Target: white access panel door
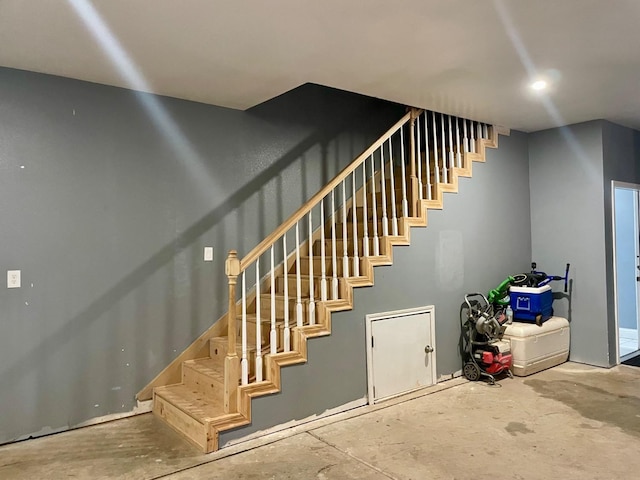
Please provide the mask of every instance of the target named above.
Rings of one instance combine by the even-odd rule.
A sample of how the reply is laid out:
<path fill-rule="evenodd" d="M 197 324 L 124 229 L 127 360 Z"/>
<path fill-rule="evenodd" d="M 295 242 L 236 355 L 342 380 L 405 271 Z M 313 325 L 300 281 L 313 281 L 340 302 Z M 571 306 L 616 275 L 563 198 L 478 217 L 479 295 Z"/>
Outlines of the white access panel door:
<path fill-rule="evenodd" d="M 372 403 L 434 384 L 436 377 L 434 342 L 435 338 L 434 325 L 434 307 L 421 307 L 423 308 L 367 316 L 368 358 L 369 402 Z"/>

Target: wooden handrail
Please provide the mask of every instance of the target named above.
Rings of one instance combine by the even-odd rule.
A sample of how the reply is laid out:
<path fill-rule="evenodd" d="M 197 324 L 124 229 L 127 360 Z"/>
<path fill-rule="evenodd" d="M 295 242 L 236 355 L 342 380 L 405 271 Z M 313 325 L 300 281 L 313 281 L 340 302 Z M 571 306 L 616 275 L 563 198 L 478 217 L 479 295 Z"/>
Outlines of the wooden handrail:
<path fill-rule="evenodd" d="M 243 271 L 265 253 L 270 246 L 287 232 L 327 195 L 345 179 L 400 128 L 411 118 L 412 113 L 409 111 L 374 143 L 358 157 L 346 167 L 317 193 L 296 211 L 275 230 L 261 242 L 241 260 L 240 271 Z"/>

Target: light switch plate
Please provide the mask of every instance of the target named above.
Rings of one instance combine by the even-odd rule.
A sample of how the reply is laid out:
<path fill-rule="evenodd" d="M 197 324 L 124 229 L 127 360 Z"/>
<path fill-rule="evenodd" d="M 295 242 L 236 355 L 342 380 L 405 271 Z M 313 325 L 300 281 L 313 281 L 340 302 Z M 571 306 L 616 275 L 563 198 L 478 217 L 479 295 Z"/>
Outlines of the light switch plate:
<path fill-rule="evenodd" d="M 213 261 L 213 247 L 204 247 L 204 261 Z"/>
<path fill-rule="evenodd" d="M 21 271 L 19 270 L 10 270 L 8 271 L 7 272 L 7 288 L 20 288 L 21 286 Z"/>

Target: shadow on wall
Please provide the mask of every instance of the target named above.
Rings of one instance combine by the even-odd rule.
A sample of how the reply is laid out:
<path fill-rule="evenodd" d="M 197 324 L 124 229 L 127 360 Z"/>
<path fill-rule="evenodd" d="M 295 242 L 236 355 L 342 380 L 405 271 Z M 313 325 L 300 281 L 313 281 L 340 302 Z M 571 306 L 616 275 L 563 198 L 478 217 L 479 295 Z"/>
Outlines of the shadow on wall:
<path fill-rule="evenodd" d="M 404 113 L 403 107 L 315 85 L 303 86 L 241 114 L 290 131 L 298 141 L 275 161 L 261 169 L 260 158 L 247 159 L 256 165 L 256 173 L 211 210 L 177 235 L 57 329 L 51 330 L 46 337 L 22 350 L 0 374 L 0 381 L 6 388 L 23 377 L 35 375 L 39 408 L 45 410 L 46 399 L 56 401 L 56 389 L 69 388 L 84 400 L 69 408 L 75 413 L 61 414 L 71 426 L 92 417 L 130 409 L 136 392 L 181 351 L 176 350 L 175 335 L 182 341 L 183 348 L 226 311 L 226 281 L 223 266 L 227 250 L 237 248 L 241 256 L 254 246 L 357 155 Z M 120 350 L 119 333 L 109 332 L 109 325 L 124 321 L 126 309 L 131 309 L 135 325 L 126 326 L 136 346 L 130 380 L 123 379 L 126 370 L 115 368 L 113 353 Z M 57 373 L 58 378 L 50 378 L 50 362 L 65 346 L 70 349 L 81 373 Z M 203 287 L 202 279 L 211 275 L 211 269 L 204 269 L 200 256 L 207 242 L 216 244 L 215 280 L 208 279 Z M 84 338 L 95 334 L 97 319 L 108 325 L 101 328 L 106 337 L 102 348 L 91 348 Z M 191 305 L 187 311 L 176 305 L 180 302 Z M 255 218 L 258 224 L 247 228 L 248 220 Z M 126 385 L 115 393 L 111 385 Z M 97 387 L 92 379 L 104 375 Z M 46 423 L 39 424 L 59 425 L 58 418 Z M 154 279 L 161 271 L 164 281 Z M 208 311 L 204 312 L 196 306 L 205 305 Z M 154 336 L 154 330 L 161 330 L 162 334 Z"/>
<path fill-rule="evenodd" d="M 566 316 L 567 320 L 571 323 L 572 319 L 572 303 L 573 281 L 574 281 L 571 277 L 568 281 L 568 292 L 558 291 L 553 291 L 554 309 L 554 314 L 561 316 Z M 555 302 L 561 300 L 566 300 L 566 302 L 558 303 Z M 557 307 L 560 305 L 560 308 Z"/>

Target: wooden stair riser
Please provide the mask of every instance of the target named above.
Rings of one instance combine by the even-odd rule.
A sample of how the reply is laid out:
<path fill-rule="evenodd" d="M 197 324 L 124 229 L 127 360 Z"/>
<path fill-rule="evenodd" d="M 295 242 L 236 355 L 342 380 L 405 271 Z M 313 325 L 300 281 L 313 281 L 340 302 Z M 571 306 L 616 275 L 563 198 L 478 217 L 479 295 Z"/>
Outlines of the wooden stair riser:
<path fill-rule="evenodd" d="M 196 364 L 188 362 L 183 363 L 183 384 L 201 393 L 214 402 L 223 404 L 224 383 L 223 379 L 212 376 L 198 369 Z M 222 376 L 223 368 L 220 367 L 219 375 Z"/>
<path fill-rule="evenodd" d="M 301 296 L 304 298 L 309 298 L 311 278 L 307 275 L 301 275 L 300 282 Z M 297 288 L 297 279 L 295 273 L 287 275 L 287 290 L 289 296 L 296 296 Z M 314 272 L 313 284 L 314 286 L 314 298 L 318 296 L 321 288 L 321 272 Z M 284 291 L 285 281 L 284 276 L 276 277 L 276 287 L 275 291 L 277 295 L 284 295 Z"/>
<path fill-rule="evenodd" d="M 342 238 L 337 238 L 335 243 L 336 245 L 336 253 L 341 262 L 344 255 L 344 247 L 345 243 Z M 346 241 L 347 247 L 347 255 L 350 257 L 354 257 L 354 245 L 355 243 L 351 237 Z M 365 242 L 363 238 L 359 236 L 358 241 L 358 256 L 360 257 L 364 256 L 364 248 Z M 313 251 L 314 256 L 320 255 L 323 241 L 319 240 L 314 242 Z M 332 252 L 333 241 L 329 239 L 324 241 L 325 247 L 325 252 Z M 369 255 L 372 255 L 374 251 L 374 238 L 368 238 Z M 389 221 L 389 234 L 392 230 L 391 224 Z"/>
<path fill-rule="evenodd" d="M 218 366 L 222 369 L 224 365 L 224 361 L 227 355 L 228 349 L 228 341 L 227 337 L 217 337 L 211 339 L 209 343 L 210 358 L 215 361 Z M 247 357 L 249 360 L 249 365 L 251 369 L 253 369 L 256 352 L 255 333 L 251 341 L 248 337 L 247 344 Z M 241 358 L 242 355 L 242 344 L 240 341 L 236 346 L 236 355 Z M 238 328 L 237 340 L 241 340 L 240 334 L 241 324 Z M 253 370 L 250 370 L 250 375 L 254 374 Z"/>
<path fill-rule="evenodd" d="M 284 320 L 285 305 L 289 304 L 288 305 L 289 319 L 295 318 L 297 306 L 297 296 L 295 291 L 289 293 L 289 296 L 287 304 L 285 302 L 284 296 L 275 295 L 275 312 L 277 320 Z M 272 300 L 270 292 L 269 293 L 261 294 L 260 301 L 261 320 L 265 318 L 270 320 L 271 316 L 271 310 Z M 310 301 L 308 297 L 304 298 L 301 294 L 301 300 L 302 312 L 305 322 L 307 321 L 307 314 Z M 255 312 L 255 303 L 251 305 L 251 312 Z M 315 298 L 319 297 L 319 290 L 314 292 Z"/>
<path fill-rule="evenodd" d="M 271 350 L 270 340 L 271 332 L 271 327 L 270 320 L 265 320 L 261 322 L 261 328 L 260 335 L 262 339 L 261 348 L 261 355 L 269 354 Z M 285 326 L 283 320 L 279 320 L 276 324 L 276 352 L 284 352 Z M 249 372 L 249 377 L 255 377 L 255 361 L 257 354 L 257 350 L 253 349 L 247 353 Z M 247 343 L 255 344 L 256 332 L 256 325 L 255 321 L 247 321 Z M 296 325 L 296 318 L 291 318 L 289 323 L 290 335 L 290 339 L 293 337 L 293 329 Z M 238 331 L 238 338 L 242 338 L 242 332 Z M 238 349 L 238 355 L 241 356 L 241 349 Z M 266 374 L 266 370 L 263 367 L 263 374 Z M 292 345 L 292 339 L 289 344 Z"/>
<path fill-rule="evenodd" d="M 374 223 L 373 218 L 368 219 L 367 224 L 367 232 L 369 238 L 373 238 L 376 231 L 378 237 L 383 237 L 383 226 L 382 211 L 376 212 L 377 222 L 376 229 L 374 229 Z M 362 218 L 358 218 L 357 225 L 358 237 L 364 237 L 364 221 Z M 343 224 L 341 223 L 335 226 L 335 236 L 337 240 L 343 238 Z M 346 228 L 348 240 L 353 236 L 353 224 L 351 221 L 347 221 Z M 387 210 L 387 222 L 389 233 L 391 236 L 392 224 L 392 210 Z M 324 240 L 331 240 L 332 236 L 331 231 L 325 233 Z M 396 220 L 400 219 L 402 215 L 401 209 L 396 210 Z M 332 251 L 326 251 L 326 255 L 330 255 Z"/>
<path fill-rule="evenodd" d="M 333 276 L 333 268 L 331 256 L 329 251 L 325 259 L 325 275 L 327 276 L 327 280 Z M 309 275 L 309 266 L 310 264 L 309 257 L 301 257 L 300 265 L 301 275 Z M 336 277 L 343 277 L 343 260 L 340 253 L 339 255 L 337 251 L 338 257 L 336 260 Z M 321 274 L 321 258 L 314 256 L 313 259 L 313 272 L 314 276 L 317 274 Z M 355 259 L 351 257 L 349 260 L 349 272 L 353 271 L 353 265 L 355 261 L 359 261 L 359 270 L 362 271 L 362 262 L 361 258 Z M 291 271 L 295 274 L 295 266 L 294 264 Z M 382 241 L 381 243 L 381 250 L 382 248 Z"/>
<path fill-rule="evenodd" d="M 199 421 L 176 406 L 170 401 L 158 394 L 154 392 L 153 403 L 153 413 L 164 420 L 170 426 L 179 433 L 188 439 L 200 449 L 204 452 L 209 452 L 217 448 L 217 442 L 210 437 L 208 423 Z"/>
<path fill-rule="evenodd" d="M 396 188 L 394 197 L 391 190 L 385 190 L 385 197 L 387 204 L 387 208 L 390 209 L 394 199 L 399 213 L 401 211 L 402 199 L 402 188 Z M 377 210 L 382 209 L 382 192 L 376 188 L 375 197 Z M 368 210 L 372 210 L 372 191 L 367 191 L 366 201 Z M 364 201 L 362 195 L 358 195 L 356 199 L 356 207 L 364 207 Z M 411 196 L 411 187 L 407 184 L 406 193 L 407 200 L 410 200 Z M 342 219 L 340 216 L 336 217 L 337 223 L 341 223 Z"/>
<path fill-rule="evenodd" d="M 363 222 L 366 214 L 366 218 L 369 222 L 370 225 L 373 225 L 374 212 L 372 208 L 368 205 L 365 213 L 364 207 L 356 207 L 356 218 L 357 222 Z M 383 214 L 384 212 L 380 203 L 376 208 L 375 215 L 381 225 Z M 402 200 L 396 203 L 396 211 L 395 209 L 396 218 L 400 218 L 402 215 Z M 392 201 L 388 201 L 386 210 L 387 218 L 389 219 L 393 217 Z M 350 214 L 347 218 L 347 230 L 349 233 L 349 227 L 352 227 L 352 223 L 351 208 L 348 214 Z M 336 228 L 343 226 L 342 221 L 336 225 Z M 342 234 L 342 229 L 339 230 Z"/>
<path fill-rule="evenodd" d="M 260 320 L 260 326 L 261 348 L 263 352 L 269 349 L 270 345 L 271 317 L 270 313 L 261 315 Z M 256 337 L 257 333 L 256 324 L 256 319 L 255 315 L 247 315 L 247 344 L 250 345 L 251 358 L 255 357 L 256 351 Z M 285 326 L 284 319 L 276 317 L 276 330 L 278 338 L 277 345 L 282 346 L 284 342 L 284 334 Z M 289 329 L 296 327 L 297 319 L 295 315 L 289 316 Z M 242 338 L 241 316 L 238 319 L 238 330 L 237 334 L 239 340 Z M 308 306 L 303 304 L 303 322 L 307 320 L 307 315 L 304 309 Z M 238 352 L 242 351 L 239 348 Z"/>

